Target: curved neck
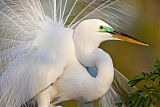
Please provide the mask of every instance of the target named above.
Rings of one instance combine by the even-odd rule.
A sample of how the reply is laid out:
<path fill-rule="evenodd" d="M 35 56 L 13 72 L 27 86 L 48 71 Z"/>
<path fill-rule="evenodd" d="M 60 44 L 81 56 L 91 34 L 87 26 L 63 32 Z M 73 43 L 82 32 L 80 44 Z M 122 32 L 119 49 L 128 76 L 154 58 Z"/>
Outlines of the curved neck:
<path fill-rule="evenodd" d="M 96 49 L 93 53 L 94 57 L 95 67 L 96 67 L 98 72 L 97 75 L 96 80 L 95 78 L 95 83 L 100 87 L 104 89 L 104 92 L 108 90 L 110 87 L 112 83 L 114 76 L 114 69 L 111 57 L 107 53 L 100 49 Z"/>
<path fill-rule="evenodd" d="M 79 62 L 85 66 L 92 66 L 96 68 L 97 70 L 97 77 L 95 78 L 92 77 L 89 79 L 88 75 L 86 79 L 84 79 L 85 84 L 84 89 L 88 90 L 86 89 L 94 89 L 92 92 L 88 92 L 88 94 L 91 93 L 87 96 L 90 98 L 92 98 L 93 96 L 91 95 L 93 95 L 96 95 L 94 97 L 93 99 L 99 98 L 107 92 L 107 91 L 110 87 L 113 80 L 114 74 L 114 69 L 111 57 L 106 53 L 102 50 L 98 48 L 98 47 L 102 41 L 106 40 L 107 39 L 102 37 L 104 36 L 100 36 L 103 38 L 97 38 L 96 33 L 94 36 L 94 33 L 92 34 L 81 31 L 75 30 L 73 37 L 73 39 L 75 47 L 75 54 Z M 87 76 L 88 71 L 84 72 Z M 94 94 L 97 93 L 99 94 L 95 94 L 97 95 Z M 92 35 L 92 40 L 91 38 Z"/>
<path fill-rule="evenodd" d="M 85 66 L 92 66 L 96 68 L 98 72 L 97 73 L 97 74 L 96 81 L 97 79 L 101 81 L 102 80 L 104 82 L 112 82 L 114 74 L 114 69 L 111 57 L 105 52 L 102 50 L 98 48 L 98 47 L 102 41 L 102 39 L 91 41 L 88 39 L 86 38 L 89 36 L 84 37 L 85 34 L 82 34 L 75 31 L 73 37 L 73 39 L 75 47 L 75 53 L 77 58 L 79 62 Z"/>
<path fill-rule="evenodd" d="M 89 40 L 91 39 L 87 37 L 89 36 L 82 36 L 85 34 L 77 33 L 75 30 L 73 37 L 73 39 L 75 47 L 75 53 L 77 58 L 80 62 L 82 64 L 86 66 L 93 66 L 93 65 L 92 61 L 93 62 L 90 56 L 93 52 L 96 48 L 97 49 L 101 42 L 99 41 L 101 40 L 95 39 Z"/>
<path fill-rule="evenodd" d="M 85 88 L 89 89 L 93 89 L 93 90 L 90 94 L 90 96 L 95 95 L 95 93 L 99 93 L 94 97 L 94 99 L 101 98 L 108 90 L 110 88 L 113 81 L 114 75 L 114 69 L 111 57 L 106 53 L 102 50 L 101 49 L 98 49 L 94 50 L 92 54 L 92 58 L 91 58 L 94 63 L 94 65 L 97 69 L 97 74 L 96 78 L 89 79 L 87 83 L 85 84 L 91 84 L 87 87 Z"/>
<path fill-rule="evenodd" d="M 108 55 L 110 54 L 108 54 L 102 50 L 98 48 L 96 49 L 91 53 L 93 54 L 89 56 L 91 56 L 90 58 L 93 62 L 93 66 L 97 68 L 98 74 L 97 72 L 96 82 L 101 82 L 105 83 L 102 85 L 110 84 L 112 83 L 114 74 L 114 69 L 111 57 Z"/>
<path fill-rule="evenodd" d="M 98 47 L 100 43 L 98 45 L 98 41 L 95 45 L 87 44 L 87 41 L 83 41 L 78 39 L 75 37 L 72 39 L 74 40 L 75 48 L 75 53 L 77 58 L 79 62 L 85 66 L 92 66 L 96 68 L 97 70 L 97 74 L 96 78 L 92 77 L 90 77 L 90 80 L 88 76 L 87 77 L 84 81 L 85 83 L 83 89 L 86 89 L 86 91 L 88 91 L 88 98 L 87 96 L 86 100 L 92 98 L 92 100 L 94 100 L 101 97 L 102 96 L 107 92 L 111 85 L 114 77 L 114 69 L 113 65 L 112 60 L 109 55 L 102 50 L 98 48 Z M 89 75 L 87 71 L 83 73 L 87 74 L 85 75 Z M 94 89 L 91 91 L 87 89 Z M 97 93 L 99 94 L 94 94 Z"/>
<path fill-rule="evenodd" d="M 114 75 L 114 68 L 112 62 L 112 60 L 109 55 L 102 50 L 97 48 L 98 49 L 96 49 L 91 53 L 89 58 L 87 58 L 91 61 L 92 61 L 93 66 L 97 69 L 97 74 L 96 78 L 92 77 L 89 78 L 88 75 L 84 80 L 85 84 L 84 86 L 84 90 L 85 88 L 87 92 L 88 90 L 88 97 L 86 98 L 92 98 L 92 100 L 94 100 L 101 97 L 105 94 L 106 94 L 106 93 L 110 87 L 113 81 Z M 87 75 L 88 72 L 83 72 Z M 91 91 L 87 89 L 92 89 L 92 91 Z M 95 94 L 96 93 L 98 94 Z"/>

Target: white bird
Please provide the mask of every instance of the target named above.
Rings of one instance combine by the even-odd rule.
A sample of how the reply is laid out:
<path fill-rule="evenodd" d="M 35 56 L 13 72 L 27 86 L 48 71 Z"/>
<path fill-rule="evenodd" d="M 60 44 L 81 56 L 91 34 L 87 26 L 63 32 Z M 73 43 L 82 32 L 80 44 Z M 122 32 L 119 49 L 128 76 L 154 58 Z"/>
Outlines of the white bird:
<path fill-rule="evenodd" d="M 130 7 L 125 0 L 118 0 L 112 1 L 100 0 L 102 1 L 95 0 L 89 1 L 91 0 L 82 1 L 84 0 L 50 0 L 46 1 L 32 0 L 0 0 L 0 66 L 0 107 L 19 107 L 32 99 L 36 99 L 39 107 L 43 107 L 54 106 L 59 103 L 68 100 L 77 100 L 83 102 L 90 102 L 100 98 L 106 93 L 111 86 L 114 76 L 114 67 L 110 55 L 108 54 L 98 47 L 103 41 L 112 40 L 123 40 L 142 45 L 148 45 L 124 33 L 117 31 L 104 21 L 108 20 L 113 26 L 121 23 L 116 24 L 111 21 L 116 19 L 122 21 L 121 17 L 119 18 L 116 13 L 122 13 L 121 16 L 128 15 L 128 12 L 120 11 L 115 10 L 114 5 L 121 9 Z M 96 71 L 97 75 L 94 77 L 89 74 L 90 71 Z M 83 9 L 82 3 L 86 4 Z M 80 13 L 78 8 L 82 8 Z M 53 105 L 50 105 L 51 101 Z M 126 78 L 120 75 L 121 77 Z"/>

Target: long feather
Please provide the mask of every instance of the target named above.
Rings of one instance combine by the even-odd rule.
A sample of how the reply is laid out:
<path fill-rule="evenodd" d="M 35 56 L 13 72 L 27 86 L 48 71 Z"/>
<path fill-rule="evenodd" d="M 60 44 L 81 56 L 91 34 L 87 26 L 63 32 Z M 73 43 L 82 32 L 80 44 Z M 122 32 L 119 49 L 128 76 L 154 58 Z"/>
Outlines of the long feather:
<path fill-rule="evenodd" d="M 128 82 L 129 80 L 122 74 L 116 69 L 115 70 L 114 80 L 111 87 L 104 96 L 100 99 L 100 104 L 101 102 L 102 107 L 115 107 L 116 103 L 121 102 L 123 100 L 123 96 L 129 96 L 129 94 L 135 90 L 136 90 L 136 87 L 129 87 Z M 124 104 L 123 106 L 125 106 Z"/>

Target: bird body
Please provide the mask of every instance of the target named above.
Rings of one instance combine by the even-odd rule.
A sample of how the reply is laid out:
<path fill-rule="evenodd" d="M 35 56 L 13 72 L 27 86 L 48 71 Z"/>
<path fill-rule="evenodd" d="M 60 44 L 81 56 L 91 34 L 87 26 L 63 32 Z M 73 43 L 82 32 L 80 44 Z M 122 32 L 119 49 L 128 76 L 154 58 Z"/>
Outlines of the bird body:
<path fill-rule="evenodd" d="M 48 107 L 52 101 L 54 106 L 58 103 L 68 100 L 77 100 L 83 102 L 89 102 L 100 98 L 110 89 L 114 76 L 114 69 L 111 57 L 99 47 L 100 43 L 110 40 L 117 40 L 130 41 L 130 42 L 142 45 L 146 45 L 146 44 L 126 34 L 116 30 L 109 25 L 123 25 L 127 21 L 126 17 L 132 8 L 128 8 L 133 5 L 126 5 L 124 4 L 129 4 L 128 0 L 103 0 L 99 2 L 99 0 L 57 0 L 0 0 L 0 72 L 0 107 L 19 107 L 23 105 L 27 106 L 28 102 L 34 99 L 37 101 L 39 107 Z M 94 67 L 97 73 L 97 76 L 93 77 L 87 71 L 86 67 Z M 82 4 L 87 5 L 82 9 Z M 125 20 L 123 23 L 121 16 Z M 127 13 L 123 11 L 127 9 Z M 107 102 L 111 102 L 111 98 Z M 128 7 L 123 8 L 124 5 Z M 113 23 L 117 21 L 117 24 Z M 102 103 L 106 103 L 106 100 Z M 113 97 L 117 95 L 114 94 Z M 130 15 L 129 19 L 131 19 Z"/>
<path fill-rule="evenodd" d="M 70 100 L 77 100 L 83 102 L 90 102 L 99 98 L 103 96 L 107 91 L 110 87 L 109 86 L 110 83 L 110 86 L 113 80 L 114 73 L 114 69 L 107 68 L 106 65 L 108 66 L 109 65 L 113 66 L 112 63 L 106 63 L 106 61 L 102 62 L 101 63 L 103 64 L 99 64 L 98 67 L 99 68 L 97 77 L 96 78 L 92 77 L 80 63 L 76 62 L 72 63 L 72 65 L 71 66 L 67 66 L 61 78 L 56 81 L 52 88 L 58 88 L 59 93 L 57 97 L 59 97 L 58 100 L 55 101 L 55 103 L 59 103 L 63 101 Z M 111 60 L 109 56 L 106 55 L 106 59 L 107 58 Z M 102 71 L 100 68 L 101 66 L 103 69 Z M 105 58 L 104 55 L 103 58 Z M 72 89 L 70 88 L 71 86 L 72 88 Z M 98 58 L 97 59 L 98 61 Z M 107 69 L 104 69 L 105 68 Z M 76 69 L 78 70 L 75 70 Z"/>
<path fill-rule="evenodd" d="M 69 58 L 70 59 L 66 59 L 66 66 L 65 64 L 64 69 L 63 73 L 55 83 L 49 88 L 44 93 L 43 91 L 41 96 L 40 94 L 38 100 L 44 107 L 45 103 L 43 105 L 42 102 L 46 100 L 43 99 L 49 99 L 55 103 L 59 103 L 63 101 L 70 100 L 77 100 L 83 102 L 89 102 L 97 99 L 103 96 L 107 91 L 109 89 L 114 77 L 114 68 L 110 56 L 102 50 L 98 49 L 98 45 L 104 40 L 102 39 L 96 42 L 100 43 L 92 46 L 92 50 L 93 48 L 95 50 L 90 51 L 91 47 L 82 48 L 85 49 L 89 49 L 87 50 L 78 50 L 81 45 L 77 45 L 78 47 L 76 47 L 75 42 L 77 43 L 80 41 L 81 44 L 81 36 L 84 39 L 83 35 L 80 35 L 78 31 L 77 33 L 76 30 L 66 29 L 64 28 L 65 30 L 59 28 L 56 30 L 60 30 L 62 34 L 65 34 L 65 37 L 61 38 L 59 42 L 58 40 L 57 42 L 61 44 L 61 40 L 64 45 L 64 46 L 61 47 L 66 47 L 67 51 L 65 50 L 62 51 L 62 54 L 64 57 L 67 52 L 70 54 L 65 58 Z M 97 70 L 97 74 L 96 78 L 92 77 L 87 71 L 87 69 L 83 66 L 94 66 Z M 88 20 L 90 24 L 89 25 L 92 23 L 101 25 L 103 24 L 104 25 L 105 23 L 97 19 L 91 19 L 93 20 Z M 82 56 L 88 58 L 86 61 L 90 62 L 89 63 L 83 62 L 83 58 L 77 59 L 79 55 L 75 53 L 78 51 L 77 53 L 86 53 Z M 94 34 L 96 31 L 96 29 L 90 29 L 91 32 L 89 32 Z M 50 74 L 50 71 L 49 74 L 47 78 L 51 78 L 55 74 Z M 60 49 L 62 48 L 57 46 L 56 47 L 52 47 L 50 48 L 54 48 L 50 50 L 57 49 L 55 48 Z M 84 41 L 82 45 L 83 46 L 88 45 L 85 41 Z M 52 40 L 50 36 L 47 41 L 46 43 L 48 44 L 50 38 L 52 42 Z M 43 41 L 48 38 L 47 37 L 45 33 L 45 39 L 43 39 Z M 89 38 L 91 34 L 87 35 L 84 33 L 86 35 L 85 37 L 89 36 Z M 96 38 L 97 35 L 95 35 L 95 40 L 99 38 L 98 37 Z M 79 26 L 78 24 L 78 28 L 76 28 L 79 32 Z M 51 31 L 54 31 L 53 27 Z M 61 55 L 61 53 L 58 53 L 58 55 Z M 52 33 L 46 33 L 49 34 L 54 34 Z M 48 96 L 50 98 L 45 98 Z M 48 45 L 51 46 L 55 46 L 53 45 Z M 98 22 L 102 22 L 102 24 L 100 23 Z M 84 28 L 82 27 L 84 26 L 80 27 L 80 28 Z M 93 42 L 92 40 L 91 38 L 91 42 Z M 64 43 L 63 41 L 65 38 Z M 94 32 L 91 31 L 93 30 Z M 40 41 L 42 40 L 37 40 Z M 47 104 L 48 105 L 51 103 Z"/>

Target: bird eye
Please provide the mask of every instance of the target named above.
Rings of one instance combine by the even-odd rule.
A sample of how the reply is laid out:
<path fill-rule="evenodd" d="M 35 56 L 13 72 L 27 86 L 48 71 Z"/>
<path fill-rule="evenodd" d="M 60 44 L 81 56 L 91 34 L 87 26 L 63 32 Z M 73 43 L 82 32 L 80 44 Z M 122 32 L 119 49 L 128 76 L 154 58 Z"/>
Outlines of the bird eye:
<path fill-rule="evenodd" d="M 103 26 L 99 26 L 99 28 L 100 30 L 104 28 Z"/>

